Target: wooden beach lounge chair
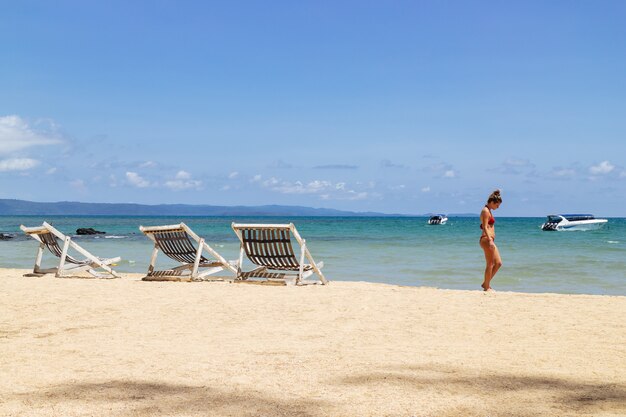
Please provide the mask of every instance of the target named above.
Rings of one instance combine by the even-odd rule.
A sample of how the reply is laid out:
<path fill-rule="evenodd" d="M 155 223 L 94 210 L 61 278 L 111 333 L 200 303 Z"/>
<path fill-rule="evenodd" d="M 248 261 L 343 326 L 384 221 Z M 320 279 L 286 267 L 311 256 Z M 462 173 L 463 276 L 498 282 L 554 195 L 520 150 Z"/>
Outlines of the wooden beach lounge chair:
<path fill-rule="evenodd" d="M 306 281 L 308 277 L 315 273 L 322 285 L 328 283 L 321 270 L 323 262 L 315 263 L 306 245 L 306 241 L 302 239 L 293 224 L 244 224 L 232 223 L 232 227 L 241 243 L 239 260 L 237 266 L 237 282 L 249 282 L 272 283 L 287 285 L 300 285 L 318 283 L 318 281 Z M 250 261 L 258 267 L 250 271 L 244 272 L 242 266 L 244 253 Z M 292 236 L 300 249 L 299 260 L 295 256 L 292 244 Z M 305 264 L 305 258 L 311 263 Z"/>
<path fill-rule="evenodd" d="M 33 227 L 20 226 L 22 231 L 39 242 L 39 246 L 34 266 L 33 273 L 24 276 L 42 276 L 48 273 L 54 273 L 56 277 L 68 276 L 78 272 L 85 271 L 97 278 L 119 278 L 120 276 L 108 266 L 120 261 L 121 257 L 109 258 L 107 259 L 96 257 L 73 241 L 70 237 L 65 235 L 45 221 L 41 226 Z M 58 267 L 42 269 L 41 264 L 44 248 L 46 248 L 54 255 L 59 258 L 59 263 Z M 68 254 L 70 248 L 84 256 L 85 260 L 79 260 L 73 257 Z"/>
<path fill-rule="evenodd" d="M 148 227 L 140 226 L 141 231 L 155 243 L 147 275 L 141 280 L 148 281 L 196 281 L 225 280 L 225 277 L 208 277 L 225 269 L 235 274 L 237 272 L 235 267 L 236 261 L 227 261 L 184 223 L 180 224 Z M 181 264 L 180 266 L 166 270 L 155 270 L 156 258 L 160 249 L 165 255 Z M 203 250 L 212 256 L 214 261 L 203 256 Z M 196 247 L 192 241 L 196 241 Z"/>

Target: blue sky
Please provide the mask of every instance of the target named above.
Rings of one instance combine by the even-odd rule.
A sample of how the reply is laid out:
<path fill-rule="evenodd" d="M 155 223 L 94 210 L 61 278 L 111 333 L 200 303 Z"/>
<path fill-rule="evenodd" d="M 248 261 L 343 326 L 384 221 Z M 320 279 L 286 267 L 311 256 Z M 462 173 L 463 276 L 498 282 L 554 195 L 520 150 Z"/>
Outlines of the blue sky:
<path fill-rule="evenodd" d="M 0 197 L 45 201 L 176 203 L 227 205 L 282 204 L 394 213 L 478 212 L 492 189 L 501 188 L 505 202 L 498 215 L 541 216 L 554 212 L 589 212 L 610 217 L 626 215 L 626 1 L 481 2 L 449 1 L 334 1 L 154 1 L 150 2 L 26 1 L 3 4 L 0 23 Z"/>

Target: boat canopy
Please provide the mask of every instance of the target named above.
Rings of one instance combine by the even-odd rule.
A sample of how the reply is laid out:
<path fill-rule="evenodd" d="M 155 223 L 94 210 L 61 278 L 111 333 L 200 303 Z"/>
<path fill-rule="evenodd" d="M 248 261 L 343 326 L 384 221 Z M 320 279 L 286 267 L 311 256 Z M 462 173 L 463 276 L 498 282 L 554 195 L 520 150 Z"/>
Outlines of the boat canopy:
<path fill-rule="evenodd" d="M 561 216 L 565 217 L 568 221 L 574 221 L 591 220 L 595 219 L 594 215 L 588 214 L 562 214 Z"/>
<path fill-rule="evenodd" d="M 560 215 L 548 215 L 547 218 L 547 223 L 558 223 L 562 221 L 563 219 L 564 218 Z"/>
<path fill-rule="evenodd" d="M 557 223 L 565 219 L 569 221 L 576 221 L 593 220 L 595 219 L 594 215 L 588 214 L 560 214 L 556 215 L 547 215 L 547 221 Z"/>

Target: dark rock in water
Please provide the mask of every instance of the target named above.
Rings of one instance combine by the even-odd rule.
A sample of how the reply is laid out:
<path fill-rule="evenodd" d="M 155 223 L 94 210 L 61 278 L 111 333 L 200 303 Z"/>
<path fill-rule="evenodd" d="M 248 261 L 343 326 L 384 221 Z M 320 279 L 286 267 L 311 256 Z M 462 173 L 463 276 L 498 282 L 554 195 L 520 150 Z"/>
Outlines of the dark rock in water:
<path fill-rule="evenodd" d="M 102 234 L 106 234 L 106 232 L 98 231 L 92 228 L 80 228 L 76 230 L 76 234 L 79 235 L 89 235 Z"/>
<path fill-rule="evenodd" d="M 8 234 L 0 233 L 0 240 L 9 240 L 13 238 L 13 236 Z"/>

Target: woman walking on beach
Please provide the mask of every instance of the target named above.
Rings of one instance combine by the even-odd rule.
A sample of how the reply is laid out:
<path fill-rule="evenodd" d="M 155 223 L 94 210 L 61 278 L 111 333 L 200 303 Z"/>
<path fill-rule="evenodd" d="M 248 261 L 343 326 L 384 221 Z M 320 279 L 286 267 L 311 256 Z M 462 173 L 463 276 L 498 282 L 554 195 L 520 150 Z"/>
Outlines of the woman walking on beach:
<path fill-rule="evenodd" d="M 479 241 L 480 245 L 484 252 L 486 263 L 484 275 L 484 280 L 481 286 L 484 291 L 492 291 L 490 283 L 497 272 L 502 265 L 502 261 L 497 247 L 495 244 L 495 219 L 491 211 L 498 209 L 502 201 L 500 194 L 500 190 L 495 190 L 489 197 L 485 206 L 481 211 L 480 218 L 482 233 Z"/>

